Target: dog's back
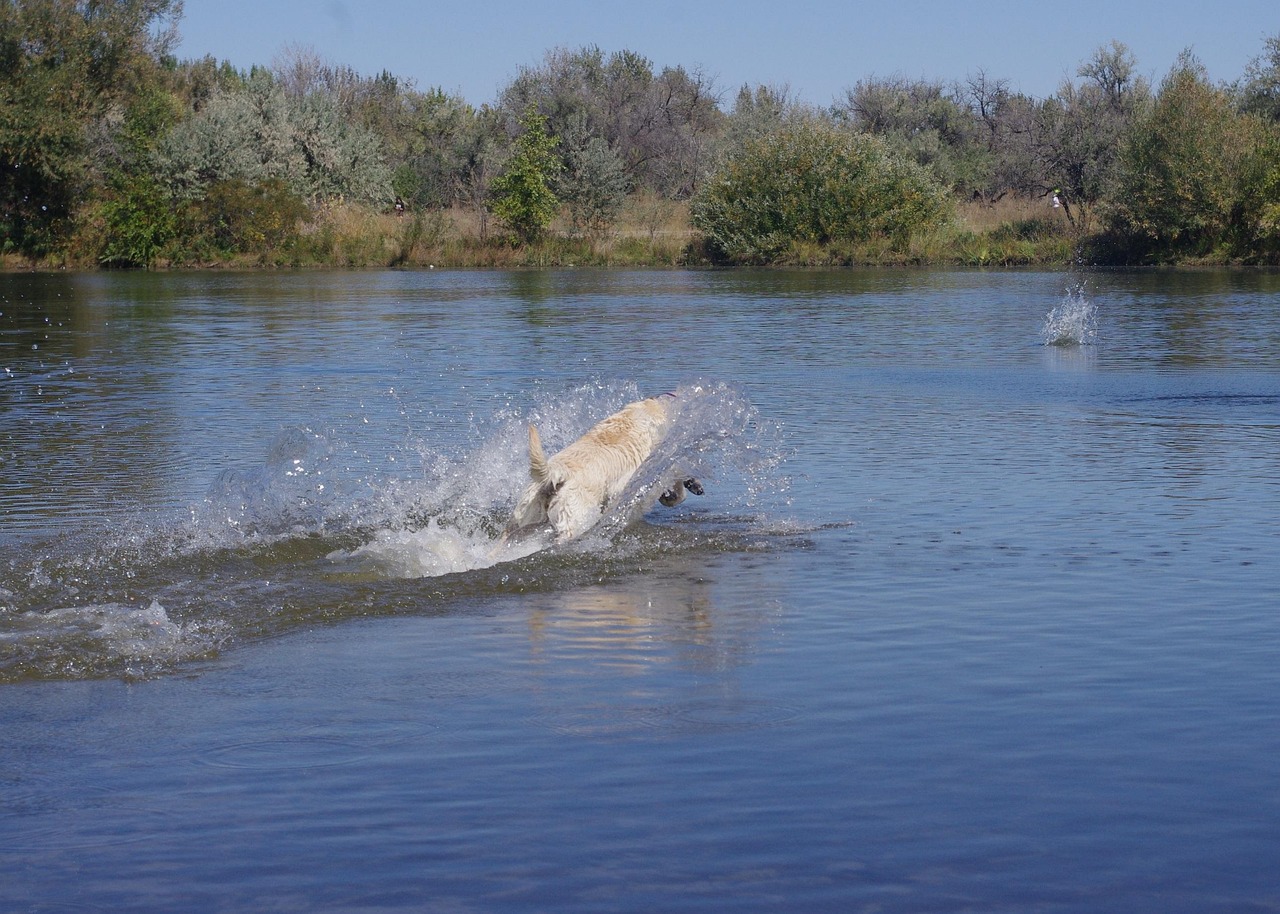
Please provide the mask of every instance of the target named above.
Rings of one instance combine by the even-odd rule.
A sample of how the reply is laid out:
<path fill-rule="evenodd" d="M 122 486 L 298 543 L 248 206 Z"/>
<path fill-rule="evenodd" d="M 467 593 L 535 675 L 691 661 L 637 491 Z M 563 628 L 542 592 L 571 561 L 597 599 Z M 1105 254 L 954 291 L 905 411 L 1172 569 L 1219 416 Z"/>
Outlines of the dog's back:
<path fill-rule="evenodd" d="M 593 486 L 604 485 L 610 489 L 610 495 L 620 493 L 632 475 L 667 434 L 669 419 L 665 403 L 656 397 L 630 403 L 621 410 L 601 421 L 580 438 L 546 462 L 547 471 L 555 482 L 565 483 L 575 476 L 581 476 Z M 531 450 L 531 474 L 535 465 Z"/>

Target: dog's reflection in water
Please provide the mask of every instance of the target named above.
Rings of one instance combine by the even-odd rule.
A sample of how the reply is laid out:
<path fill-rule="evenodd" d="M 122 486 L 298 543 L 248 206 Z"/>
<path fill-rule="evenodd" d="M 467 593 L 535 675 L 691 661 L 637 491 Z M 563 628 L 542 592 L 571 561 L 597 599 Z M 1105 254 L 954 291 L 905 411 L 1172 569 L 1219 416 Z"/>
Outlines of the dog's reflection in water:
<path fill-rule="evenodd" d="M 678 568 L 669 575 L 596 585 L 540 595 L 533 600 L 529 617 L 531 647 L 535 656 L 547 659 L 589 655 L 605 659 L 612 668 L 638 670 L 656 664 L 685 663 L 696 657 L 705 661 L 717 639 L 710 595 L 706 583 L 681 573 Z"/>

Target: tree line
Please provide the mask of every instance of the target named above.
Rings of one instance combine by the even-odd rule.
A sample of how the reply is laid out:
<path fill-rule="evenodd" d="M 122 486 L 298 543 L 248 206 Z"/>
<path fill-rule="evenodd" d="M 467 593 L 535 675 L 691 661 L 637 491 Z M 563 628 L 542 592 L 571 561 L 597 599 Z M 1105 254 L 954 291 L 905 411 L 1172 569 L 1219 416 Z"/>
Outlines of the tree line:
<path fill-rule="evenodd" d="M 1031 98 L 982 70 L 952 83 L 894 76 L 862 78 L 826 109 L 800 102 L 784 86 L 747 86 L 727 95 L 699 70 L 656 65 L 635 52 L 557 49 L 519 72 L 492 103 L 477 107 L 438 88 L 422 89 L 385 71 L 370 77 L 322 59 L 307 48 L 287 47 L 274 63 L 241 70 L 212 59 L 176 59 L 180 0 L 0 0 L 0 252 L 38 262 L 93 261 L 106 265 L 197 264 L 326 244 L 324 214 L 337 205 L 411 214 L 405 230 L 425 231 L 424 215 L 459 210 L 474 214 L 478 245 L 538 245 L 558 217 L 564 235 L 590 239 L 610 233 L 625 205 L 683 200 L 696 234 L 690 258 L 739 263 L 787 262 L 833 250 L 854 258 L 860 245 L 904 252 L 923 234 L 956 232 L 956 206 L 994 206 L 1009 199 L 1041 201 L 1057 218 L 1024 219 L 1004 232 L 1055 231 L 1107 262 L 1280 262 L 1280 35 L 1269 38 L 1236 82 L 1216 84 L 1188 51 L 1154 87 L 1140 75 L 1132 53 L 1119 42 L 1098 49 L 1048 98 Z"/>

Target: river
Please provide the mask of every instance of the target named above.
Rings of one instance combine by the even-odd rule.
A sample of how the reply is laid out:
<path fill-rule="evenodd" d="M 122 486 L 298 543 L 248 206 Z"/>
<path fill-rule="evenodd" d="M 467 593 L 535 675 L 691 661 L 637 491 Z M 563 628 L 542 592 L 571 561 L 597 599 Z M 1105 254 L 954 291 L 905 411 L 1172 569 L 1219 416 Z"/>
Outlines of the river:
<path fill-rule="evenodd" d="M 630 271 L 0 274 L 0 909 L 18 911 L 1139 911 L 1272 910 L 1280 906 L 1280 354 L 1280 274 L 1262 271 Z M 627 401 L 665 391 L 681 403 L 672 432 L 597 527 L 579 541 L 546 549 L 503 543 L 500 532 L 528 473 L 527 424 L 555 451 Z M 678 467 L 699 475 L 707 494 L 645 512 L 645 493 Z"/>

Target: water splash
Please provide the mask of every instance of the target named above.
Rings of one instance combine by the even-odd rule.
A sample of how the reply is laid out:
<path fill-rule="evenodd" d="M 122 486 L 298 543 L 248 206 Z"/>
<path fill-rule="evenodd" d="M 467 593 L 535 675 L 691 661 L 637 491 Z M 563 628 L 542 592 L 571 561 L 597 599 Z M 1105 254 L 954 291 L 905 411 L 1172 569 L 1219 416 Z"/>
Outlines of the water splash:
<path fill-rule="evenodd" d="M 1098 330 L 1097 308 L 1087 295 L 1086 283 L 1082 281 L 1067 290 L 1062 301 L 1048 313 L 1042 331 L 1043 343 L 1048 346 L 1079 346 L 1092 344 L 1095 340 Z"/>
<path fill-rule="evenodd" d="M 547 547 L 548 543 L 531 539 L 518 543 L 509 543 L 483 529 L 463 529 L 443 526 L 438 517 L 431 517 L 425 527 L 418 529 L 388 529 L 376 531 L 369 542 L 350 550 L 336 550 L 325 556 L 336 570 L 352 577 L 385 578 L 418 578 L 435 577 L 482 569 L 528 556 Z"/>
<path fill-rule="evenodd" d="M 46 611 L 28 611 L 1 618 L 5 623 L 0 631 L 0 672 L 5 680 L 37 676 L 75 679 L 101 672 L 104 658 L 109 658 L 114 671 L 129 679 L 146 678 L 182 662 L 214 654 L 230 635 L 230 627 L 220 619 L 180 622 L 171 619 L 162 605 L 154 599 L 145 607 L 108 603 L 60 607 Z"/>
<path fill-rule="evenodd" d="M 229 468 L 218 475 L 201 506 L 193 511 L 205 515 L 197 519 L 198 526 L 213 527 L 220 522 L 246 536 L 277 534 L 315 529 L 323 526 L 338 508 L 342 494 L 340 485 L 332 479 L 333 445 L 324 435 L 307 428 L 299 427 L 283 431 L 271 445 L 264 466 L 246 470 Z"/>
<path fill-rule="evenodd" d="M 390 513 L 377 518 L 371 536 L 356 548 L 336 550 L 326 557 L 343 573 L 412 578 L 432 577 L 480 569 L 521 559 L 551 547 L 551 539 L 539 536 L 508 543 L 502 536 L 510 510 L 528 478 L 527 424 L 534 421 L 551 453 L 580 436 L 595 422 L 643 394 L 630 385 L 618 388 L 584 387 L 566 397 L 537 404 L 530 414 L 508 413 L 488 441 L 457 461 L 438 457 L 430 474 L 417 486 L 398 486 Z M 693 383 L 678 387 L 671 432 L 639 468 L 626 489 L 588 533 L 573 544 L 556 547 L 556 552 L 603 552 L 654 508 L 660 494 L 692 475 L 710 483 L 736 472 L 740 478 L 730 485 L 730 497 L 748 504 L 760 501 L 762 494 L 781 495 L 787 484 L 777 471 L 783 459 L 776 432 L 740 394 L 725 384 Z M 698 511 L 692 497 L 673 516 Z"/>
<path fill-rule="evenodd" d="M 536 422 L 549 452 L 559 449 L 629 401 L 651 394 L 630 383 L 592 384 L 565 393 L 536 395 L 442 441 L 412 435 L 381 465 L 369 452 L 379 447 L 349 433 L 325 433 L 304 427 L 286 430 L 271 444 L 261 464 L 219 472 L 202 500 L 176 517 L 130 517 L 120 512 L 104 527 L 22 542 L 0 556 L 0 681 L 157 676 L 235 645 L 311 624 L 373 614 L 427 611 L 496 594 L 576 587 L 680 554 L 759 547 L 777 528 L 765 519 L 775 509 L 785 510 L 788 492 L 781 433 L 729 384 L 698 382 L 677 387 L 679 405 L 671 432 L 634 476 L 628 488 L 587 535 L 562 546 L 537 537 L 507 544 L 501 535 L 528 474 L 527 425 Z M 688 475 L 701 478 L 708 492 L 673 509 L 654 508 L 660 493 Z"/>

